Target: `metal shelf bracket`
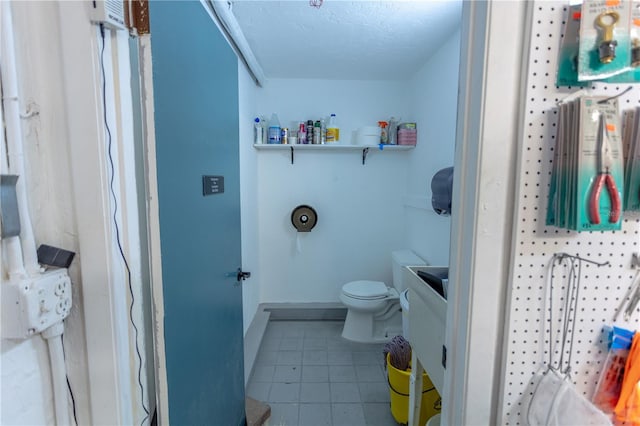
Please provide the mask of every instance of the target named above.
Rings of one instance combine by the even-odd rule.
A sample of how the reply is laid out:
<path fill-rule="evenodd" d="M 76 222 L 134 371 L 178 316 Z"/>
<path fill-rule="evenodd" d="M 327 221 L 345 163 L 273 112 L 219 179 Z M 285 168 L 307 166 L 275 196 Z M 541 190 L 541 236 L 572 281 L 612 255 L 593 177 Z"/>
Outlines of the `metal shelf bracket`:
<path fill-rule="evenodd" d="M 367 155 L 369 151 L 369 147 L 367 147 L 363 149 L 362 154 L 362 165 L 365 165 Z"/>

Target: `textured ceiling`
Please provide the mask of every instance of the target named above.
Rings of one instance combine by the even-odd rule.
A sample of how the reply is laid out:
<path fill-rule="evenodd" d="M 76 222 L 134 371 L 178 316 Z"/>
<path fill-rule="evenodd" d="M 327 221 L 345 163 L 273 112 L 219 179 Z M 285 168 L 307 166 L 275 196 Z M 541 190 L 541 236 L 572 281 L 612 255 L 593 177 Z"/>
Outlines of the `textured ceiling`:
<path fill-rule="evenodd" d="M 442 1 L 359 1 L 325 0 L 320 8 L 311 7 L 308 0 L 271 1 L 232 0 L 232 10 L 252 50 L 267 78 L 306 78 L 374 80 L 404 79 L 413 75 L 426 61 L 452 34 L 459 27 L 462 2 L 458 0 Z"/>

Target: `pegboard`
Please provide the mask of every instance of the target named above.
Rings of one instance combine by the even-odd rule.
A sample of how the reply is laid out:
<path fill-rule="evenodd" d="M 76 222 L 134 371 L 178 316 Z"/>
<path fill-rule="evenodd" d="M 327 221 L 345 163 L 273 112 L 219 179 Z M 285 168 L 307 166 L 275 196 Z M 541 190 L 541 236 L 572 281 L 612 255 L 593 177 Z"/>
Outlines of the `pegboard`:
<path fill-rule="evenodd" d="M 533 377 L 544 365 L 547 355 L 549 332 L 547 292 L 551 261 L 554 253 L 564 252 L 599 262 L 611 262 L 608 266 L 599 267 L 588 263 L 583 263 L 578 309 L 575 322 L 571 325 L 574 335 L 572 366 L 572 378 L 577 390 L 591 400 L 607 352 L 602 329 L 605 324 L 611 325 L 615 311 L 631 285 L 635 272 L 631 266 L 632 253 L 640 251 L 640 219 L 625 212 L 622 230 L 613 232 L 578 232 L 545 226 L 545 218 L 557 124 L 557 103 L 581 88 L 555 86 L 557 56 L 568 13 L 568 2 L 554 1 L 536 1 L 533 6 L 530 44 L 528 57 L 524 111 L 517 172 L 519 179 L 517 188 L 513 243 L 513 252 L 507 301 L 509 307 L 505 319 L 504 357 L 505 361 L 502 401 L 502 425 L 527 425 L 526 417 L 528 401 L 533 390 Z M 611 96 L 622 92 L 629 84 L 618 85 L 597 83 L 589 88 L 589 94 Z M 618 100 L 621 112 L 640 105 L 640 87 L 635 87 Z M 566 270 L 556 267 L 555 285 L 566 285 Z M 640 315 L 637 311 L 628 324 L 619 320 L 617 324 L 634 329 L 638 328 Z M 557 324 L 553 333 L 554 341 L 559 332 Z"/>

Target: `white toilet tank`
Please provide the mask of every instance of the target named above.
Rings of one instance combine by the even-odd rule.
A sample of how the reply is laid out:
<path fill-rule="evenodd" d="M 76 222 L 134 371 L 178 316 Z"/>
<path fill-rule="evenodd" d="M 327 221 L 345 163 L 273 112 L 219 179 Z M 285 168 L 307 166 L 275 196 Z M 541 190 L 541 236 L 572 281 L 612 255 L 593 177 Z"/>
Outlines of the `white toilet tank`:
<path fill-rule="evenodd" d="M 426 262 L 415 254 L 413 251 L 409 250 L 392 251 L 392 263 L 393 285 L 397 290 L 399 294 L 406 289 L 407 285 L 404 281 L 402 276 L 403 272 L 402 270 L 404 266 L 425 266 Z"/>

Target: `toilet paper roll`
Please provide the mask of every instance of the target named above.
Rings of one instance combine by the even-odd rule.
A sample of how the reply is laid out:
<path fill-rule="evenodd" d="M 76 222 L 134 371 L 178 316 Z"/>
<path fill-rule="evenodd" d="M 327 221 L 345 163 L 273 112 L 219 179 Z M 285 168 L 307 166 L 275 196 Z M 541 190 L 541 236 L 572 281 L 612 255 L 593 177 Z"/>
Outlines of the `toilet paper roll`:
<path fill-rule="evenodd" d="M 315 226 L 317 222 L 317 214 L 315 210 L 311 207 L 307 205 L 300 205 L 293 209 L 291 216 L 291 222 L 295 229 L 299 232 L 310 232 Z"/>

